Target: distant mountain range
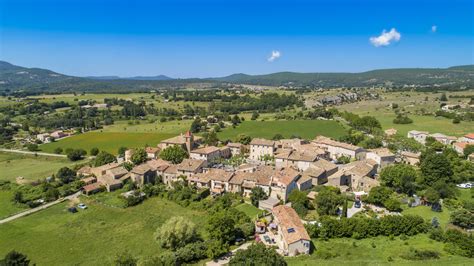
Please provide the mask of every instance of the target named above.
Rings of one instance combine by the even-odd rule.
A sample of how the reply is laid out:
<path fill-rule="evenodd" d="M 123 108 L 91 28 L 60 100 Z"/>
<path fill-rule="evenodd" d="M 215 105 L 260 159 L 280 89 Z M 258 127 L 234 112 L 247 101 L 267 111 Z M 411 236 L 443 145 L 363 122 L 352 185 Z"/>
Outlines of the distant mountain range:
<path fill-rule="evenodd" d="M 306 86 L 327 88 L 342 87 L 356 87 L 389 86 L 393 87 L 412 86 L 418 87 L 456 89 L 463 88 L 474 88 L 474 65 L 456 66 L 448 68 L 413 68 L 385 69 L 356 73 L 310 73 L 282 72 L 263 75 L 249 75 L 240 73 L 224 77 L 201 79 L 174 79 L 163 75 L 151 76 L 141 76 L 124 78 L 116 76 L 78 77 L 65 75 L 41 68 L 28 68 L 14 65 L 0 60 L 0 92 L 22 92 L 29 94 L 60 92 L 80 92 L 84 91 L 95 92 L 117 92 L 146 91 L 163 88 L 178 88 L 193 84 L 207 84 L 211 86 L 216 86 L 222 83 L 249 84 L 256 85 L 302 87 Z"/>
<path fill-rule="evenodd" d="M 160 80 L 158 81 L 165 80 L 172 80 L 173 78 L 163 75 L 158 75 L 156 76 L 141 76 L 129 77 L 109 76 L 89 76 L 85 77 L 85 78 L 97 80 L 116 80 L 120 79 L 127 80 Z"/>

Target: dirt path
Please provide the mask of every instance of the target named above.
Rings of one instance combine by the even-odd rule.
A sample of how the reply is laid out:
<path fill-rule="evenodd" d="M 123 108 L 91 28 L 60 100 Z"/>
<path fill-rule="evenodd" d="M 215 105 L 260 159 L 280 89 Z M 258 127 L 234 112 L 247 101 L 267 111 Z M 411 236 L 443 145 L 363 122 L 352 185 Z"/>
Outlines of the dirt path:
<path fill-rule="evenodd" d="M 61 198 L 55 201 L 47 203 L 38 207 L 31 209 L 25 211 L 6 218 L 1 220 L 0 219 L 0 224 L 6 223 L 22 217 L 26 216 L 45 209 L 65 201 L 68 200 L 73 200 L 79 196 L 81 192 L 75 192 L 77 193 L 68 196 L 64 198 Z"/>

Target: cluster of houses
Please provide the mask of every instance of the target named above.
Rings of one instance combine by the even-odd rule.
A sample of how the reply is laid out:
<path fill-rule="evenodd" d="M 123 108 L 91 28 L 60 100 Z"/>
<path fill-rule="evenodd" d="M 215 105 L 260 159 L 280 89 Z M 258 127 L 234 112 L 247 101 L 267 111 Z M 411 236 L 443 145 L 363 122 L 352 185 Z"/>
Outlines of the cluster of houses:
<path fill-rule="evenodd" d="M 83 167 L 77 172 L 86 178 L 86 185 L 83 189 L 84 193 L 88 194 L 96 192 L 104 188 L 109 192 L 121 187 L 126 180 L 131 180 L 139 187 L 147 183 L 153 183 L 157 177 L 165 184 L 171 187 L 174 182 L 183 180 L 200 188 L 208 188 L 213 196 L 228 192 L 240 193 L 245 196 L 249 196 L 253 187 L 260 187 L 272 198 L 285 203 L 293 189 L 306 190 L 318 185 L 328 185 L 337 186 L 346 191 L 361 191 L 368 192 L 372 186 L 379 185 L 375 177 L 378 171 L 385 166 L 395 162 L 395 155 L 385 148 L 366 150 L 356 146 L 336 141 L 320 136 L 311 141 L 307 141 L 299 139 L 286 139 L 277 141 L 254 138 L 248 146 L 237 143 L 229 143 L 224 147 L 206 146 L 201 145 L 201 138 L 187 131 L 186 133 L 160 142 L 156 147 L 149 147 L 145 149 L 149 160 L 128 171 L 119 163 L 113 163 L 97 167 Z M 178 165 L 158 158 L 159 151 L 175 145 L 180 146 L 188 152 L 190 158 L 182 160 Z M 243 154 L 248 150 L 248 158 L 247 163 L 231 168 L 216 167 L 215 162 L 221 159 Z M 343 165 L 336 165 L 333 160 L 342 156 L 349 158 L 353 161 Z M 126 151 L 125 156 L 125 161 L 129 161 L 133 151 Z M 266 158 L 274 158 L 274 164 L 268 166 Z"/>
<path fill-rule="evenodd" d="M 49 133 L 45 133 L 37 134 L 35 138 L 43 143 L 48 143 L 52 141 L 60 139 L 71 135 L 71 133 L 65 132 L 61 130 L 59 130 Z"/>
<path fill-rule="evenodd" d="M 271 211 L 275 222 L 275 236 L 280 247 L 288 255 L 309 253 L 310 239 L 296 212 L 285 204 L 292 190 L 308 190 L 314 186 L 326 185 L 338 187 L 343 191 L 366 193 L 372 188 L 379 185 L 377 174 L 383 168 L 397 161 L 398 157 L 386 148 L 366 149 L 320 136 L 310 141 L 296 139 L 270 140 L 255 138 L 247 145 L 231 143 L 221 147 L 202 145 L 202 139 L 189 132 L 163 141 L 155 147 L 146 148 L 148 160 L 140 165 L 136 165 L 129 171 L 119 163 L 112 163 L 96 167 L 84 167 L 78 170 L 78 174 L 84 177 L 83 193 L 89 194 L 104 190 L 111 191 L 121 188 L 128 179 L 139 187 L 149 183 L 155 183 L 158 179 L 171 188 L 174 182 L 186 182 L 200 188 L 208 188 L 212 196 L 216 196 L 227 192 L 238 193 L 246 197 L 250 196 L 253 188 L 259 187 L 268 195 L 268 199 L 260 201 L 259 207 Z M 161 150 L 176 145 L 182 147 L 189 154 L 188 158 L 177 164 L 157 158 Z M 246 163 L 235 167 L 224 167 L 216 162 L 223 159 L 246 154 Z M 419 154 L 402 151 L 401 156 L 406 163 L 417 164 L 419 160 Z M 336 160 L 343 156 L 351 160 L 346 164 L 335 164 Z M 474 135 L 470 134 L 463 138 L 464 142 L 474 143 Z M 133 151 L 129 150 L 125 154 L 124 161 L 129 161 Z M 445 141 L 439 134 L 432 134 L 439 141 Z M 411 131 L 411 136 L 416 137 L 417 133 Z M 268 164 L 268 158 L 272 158 L 272 163 Z"/>
<path fill-rule="evenodd" d="M 432 137 L 437 141 L 445 145 L 451 145 L 459 154 L 463 154 L 466 146 L 470 145 L 474 145 L 474 133 L 467 134 L 462 137 L 458 138 L 453 136 L 447 136 L 443 134 L 439 133 L 430 134 L 430 133 L 426 131 L 422 131 L 412 130 L 407 133 L 407 138 L 412 138 L 418 142 L 424 145 L 428 137 Z"/>

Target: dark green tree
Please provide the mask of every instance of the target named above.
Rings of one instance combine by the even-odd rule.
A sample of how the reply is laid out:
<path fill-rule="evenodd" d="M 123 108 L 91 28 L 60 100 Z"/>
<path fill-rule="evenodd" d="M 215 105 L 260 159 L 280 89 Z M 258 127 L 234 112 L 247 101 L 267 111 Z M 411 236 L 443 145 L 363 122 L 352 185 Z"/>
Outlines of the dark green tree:
<path fill-rule="evenodd" d="M 252 205 L 255 205 L 253 206 L 258 207 L 258 203 L 260 200 L 264 200 L 264 199 L 268 198 L 268 197 L 264 190 L 260 187 L 256 186 L 257 187 L 252 188 L 250 197 L 251 199 Z"/>
<path fill-rule="evenodd" d="M 159 157 L 164 160 L 170 161 L 175 164 L 181 163 L 184 159 L 188 157 L 187 153 L 182 147 L 177 145 L 173 145 L 161 151 Z"/>
<path fill-rule="evenodd" d="M 99 149 L 97 147 L 93 147 L 90 151 L 89 153 L 91 156 L 95 156 L 99 153 Z"/>
<path fill-rule="evenodd" d="M 110 163 L 115 162 L 116 160 L 115 156 L 105 151 L 100 151 L 97 155 L 94 161 L 94 166 L 96 167 Z"/>
<path fill-rule="evenodd" d="M 243 265 L 252 266 L 283 266 L 287 264 L 283 257 L 274 250 L 276 249 L 268 248 L 262 243 L 256 243 L 258 244 L 253 244 L 245 250 L 240 250 L 236 252 L 229 262 L 229 265 L 234 266 L 239 266 Z"/>
<path fill-rule="evenodd" d="M 147 154 L 145 150 L 146 149 L 140 148 L 134 150 L 130 159 L 133 164 L 138 165 L 146 161 L 147 159 Z"/>
<path fill-rule="evenodd" d="M 3 266 L 28 266 L 30 263 L 30 261 L 27 256 L 21 253 L 14 250 L 13 250 L 8 253 L 7 253 L 3 259 L 4 260 L 0 260 L 0 265 Z"/>
<path fill-rule="evenodd" d="M 429 186 L 435 182 L 439 180 L 450 181 L 451 177 L 453 173 L 452 167 L 449 161 L 444 154 L 440 153 L 432 152 L 428 152 L 423 157 L 422 155 L 422 160 L 420 164 L 420 168 L 422 173 L 423 180 L 423 184 Z"/>
<path fill-rule="evenodd" d="M 380 176 L 383 185 L 393 188 L 396 191 L 400 193 L 405 193 L 411 196 L 416 190 L 416 180 L 418 176 L 416 169 L 412 166 L 405 164 L 397 164 L 395 165 L 391 165 L 386 167 L 381 170 Z"/>
<path fill-rule="evenodd" d="M 339 194 L 333 191 L 328 189 L 324 189 L 319 192 L 315 199 L 315 201 L 316 209 L 319 215 L 336 215 L 339 206 L 343 204 L 344 200 L 342 196 Z"/>

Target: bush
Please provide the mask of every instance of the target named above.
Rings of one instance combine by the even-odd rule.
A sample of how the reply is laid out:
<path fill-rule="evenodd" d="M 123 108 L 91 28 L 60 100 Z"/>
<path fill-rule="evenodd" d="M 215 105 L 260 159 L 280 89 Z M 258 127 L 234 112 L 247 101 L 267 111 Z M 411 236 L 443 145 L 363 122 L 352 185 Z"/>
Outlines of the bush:
<path fill-rule="evenodd" d="M 424 250 L 412 249 L 407 253 L 401 256 L 403 259 L 410 260 L 424 260 L 435 259 L 439 259 L 440 255 L 438 251 Z"/>
<path fill-rule="evenodd" d="M 465 209 L 461 209 L 451 213 L 450 220 L 453 224 L 463 228 L 466 229 L 473 229 L 474 227 L 474 213 L 471 212 Z"/>

